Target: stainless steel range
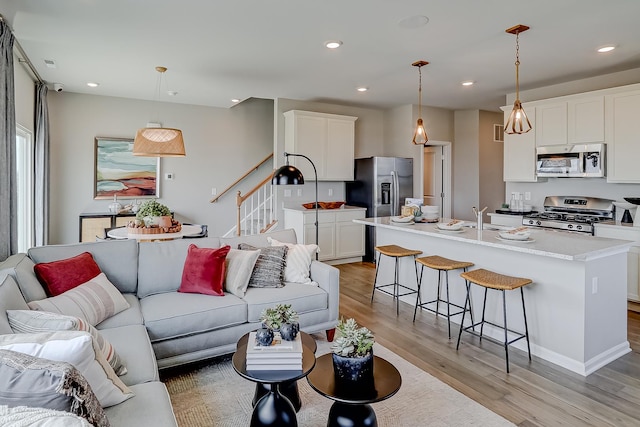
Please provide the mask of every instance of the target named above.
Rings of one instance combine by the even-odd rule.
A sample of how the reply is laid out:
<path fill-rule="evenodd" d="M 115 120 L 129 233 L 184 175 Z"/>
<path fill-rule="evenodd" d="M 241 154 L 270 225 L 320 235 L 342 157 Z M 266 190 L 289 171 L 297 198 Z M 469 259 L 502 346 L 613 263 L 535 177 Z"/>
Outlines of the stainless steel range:
<path fill-rule="evenodd" d="M 569 196 L 546 196 L 544 203 L 544 211 L 540 213 L 528 215 L 523 218 L 522 224 L 527 226 L 549 228 L 588 233 L 593 234 L 593 224 L 600 221 L 611 220 L 615 218 L 615 208 L 613 200 L 589 197 Z"/>

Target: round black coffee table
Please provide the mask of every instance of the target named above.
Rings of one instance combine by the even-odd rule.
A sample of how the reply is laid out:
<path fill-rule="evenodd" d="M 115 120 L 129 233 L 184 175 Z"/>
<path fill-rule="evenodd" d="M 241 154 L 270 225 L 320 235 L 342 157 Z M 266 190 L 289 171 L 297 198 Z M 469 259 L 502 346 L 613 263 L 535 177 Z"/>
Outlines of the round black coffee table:
<path fill-rule="evenodd" d="M 384 400 L 394 395 L 400 388 L 402 381 L 401 375 L 393 365 L 384 359 L 374 356 L 373 381 L 349 383 L 344 383 L 336 380 L 334 373 L 331 352 L 317 358 L 315 368 L 306 378 L 312 388 L 322 395 L 335 401 L 331 408 L 327 424 L 328 427 L 377 427 L 377 419 L 374 411 L 370 404 Z"/>
<path fill-rule="evenodd" d="M 315 347 L 315 341 L 305 333 L 301 332 L 303 353 L 302 358 L 302 370 L 246 371 L 246 359 L 248 334 L 244 335 L 238 342 L 236 351 L 233 355 L 232 360 L 233 367 L 239 375 L 264 387 L 268 391 L 255 403 L 250 425 L 252 427 L 297 427 L 296 411 L 291 401 L 280 392 L 281 384 L 289 384 L 305 376 L 314 368 L 316 360 L 314 355 Z M 305 338 L 305 334 L 313 341 L 313 347 L 308 346 L 309 341 Z"/>

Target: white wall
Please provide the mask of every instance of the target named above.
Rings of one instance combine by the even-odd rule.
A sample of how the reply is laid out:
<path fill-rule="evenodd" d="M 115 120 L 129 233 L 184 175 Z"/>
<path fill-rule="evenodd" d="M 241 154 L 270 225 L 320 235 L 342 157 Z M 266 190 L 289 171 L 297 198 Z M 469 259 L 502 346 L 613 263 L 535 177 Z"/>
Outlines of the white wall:
<path fill-rule="evenodd" d="M 165 125 L 182 129 L 186 147 L 186 158 L 161 158 L 161 174 L 172 172 L 176 175 L 173 181 L 161 180 L 160 201 L 174 211 L 177 219 L 183 222 L 208 224 L 211 235 L 221 235 L 235 224 L 235 190 L 215 204 L 210 204 L 212 186 L 220 192 L 272 151 L 273 119 L 273 104 L 271 100 L 251 99 L 230 109 L 163 103 L 159 107 L 152 102 L 122 98 L 50 92 L 49 99 L 51 129 L 51 243 L 69 243 L 78 241 L 78 215 L 82 212 L 107 211 L 109 200 L 93 200 L 94 170 L 94 138 L 98 136 L 109 137 L 133 138 L 137 129 L 144 126 L 149 120 L 150 114 L 157 110 Z M 271 165 L 268 161 L 265 166 L 251 177 L 240 189 L 245 192 L 271 172 Z"/>
<path fill-rule="evenodd" d="M 479 207 L 480 188 L 479 177 L 479 153 L 480 149 L 479 140 L 479 110 L 459 110 L 454 113 L 455 128 L 453 150 L 453 172 L 452 217 L 462 219 L 473 219 L 472 206 Z"/>
<path fill-rule="evenodd" d="M 479 113 L 479 142 L 480 146 L 479 155 L 479 172 L 480 190 L 478 208 L 488 207 L 487 212 L 491 212 L 500 207 L 504 201 L 505 188 L 505 184 L 503 180 L 503 158 L 504 146 L 503 142 L 494 142 L 493 137 L 493 132 L 494 124 L 498 124 L 502 126 L 504 114 L 480 110 Z"/>
<path fill-rule="evenodd" d="M 550 178 L 544 181 L 536 183 L 506 183 L 505 192 L 505 200 L 509 201 L 511 192 L 531 192 L 532 199 L 531 204 L 540 211 L 543 207 L 544 197 L 549 195 L 570 196 L 584 196 L 599 197 L 617 200 L 621 200 L 625 196 L 631 196 L 636 197 L 640 196 L 640 184 L 608 184 L 605 179 L 593 178 L 580 179 L 572 178 Z M 614 73 L 525 91 L 521 91 L 520 97 L 524 102 L 550 98 L 608 88 L 631 84 L 640 83 L 640 69 L 635 69 Z M 512 103 L 516 94 L 510 94 L 506 96 L 508 102 Z M 619 219 L 623 212 L 617 212 Z"/>

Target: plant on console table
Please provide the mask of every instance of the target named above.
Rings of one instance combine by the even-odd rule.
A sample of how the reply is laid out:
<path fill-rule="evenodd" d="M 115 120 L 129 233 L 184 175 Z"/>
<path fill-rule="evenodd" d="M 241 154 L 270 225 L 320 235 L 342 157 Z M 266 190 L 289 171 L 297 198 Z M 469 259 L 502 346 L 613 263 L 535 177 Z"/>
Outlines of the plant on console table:
<path fill-rule="evenodd" d="M 331 346 L 334 371 L 337 379 L 354 382 L 364 380 L 371 380 L 373 372 L 373 345 L 375 341 L 373 334 L 365 327 L 360 327 L 352 317 L 345 321 L 341 320 L 336 328 L 338 332 L 338 337 Z"/>
<path fill-rule="evenodd" d="M 160 203 L 153 199 L 151 199 L 143 203 L 138 210 L 136 214 L 136 219 L 144 222 L 145 226 L 150 227 L 148 226 L 156 225 L 160 227 L 171 227 L 172 223 L 171 212 L 168 207 Z"/>
<path fill-rule="evenodd" d="M 292 341 L 296 336 L 299 331 L 298 314 L 291 306 L 291 304 L 279 304 L 274 307 L 265 309 L 261 314 L 260 319 L 263 325 L 262 329 L 266 329 L 272 332 L 279 332 L 282 338 L 282 339 Z M 269 336 L 268 332 L 262 331 L 261 334 Z"/>

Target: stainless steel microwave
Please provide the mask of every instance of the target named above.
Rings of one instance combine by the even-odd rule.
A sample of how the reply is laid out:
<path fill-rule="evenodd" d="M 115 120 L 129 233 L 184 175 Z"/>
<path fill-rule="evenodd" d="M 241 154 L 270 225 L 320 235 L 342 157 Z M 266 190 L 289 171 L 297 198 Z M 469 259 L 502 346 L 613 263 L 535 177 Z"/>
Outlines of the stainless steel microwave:
<path fill-rule="evenodd" d="M 536 172 L 539 177 L 605 177 L 605 144 L 564 144 L 566 145 L 546 146 L 538 147 L 536 151 Z"/>

